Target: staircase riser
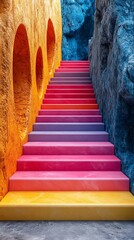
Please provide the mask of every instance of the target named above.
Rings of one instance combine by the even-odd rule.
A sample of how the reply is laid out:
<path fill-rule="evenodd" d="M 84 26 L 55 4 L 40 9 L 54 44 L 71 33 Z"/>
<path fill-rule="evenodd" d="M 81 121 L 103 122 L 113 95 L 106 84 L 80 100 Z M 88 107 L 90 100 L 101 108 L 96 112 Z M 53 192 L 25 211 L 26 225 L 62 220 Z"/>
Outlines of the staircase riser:
<path fill-rule="evenodd" d="M 102 122 L 102 118 L 101 116 L 85 117 L 66 117 L 68 116 L 63 117 L 59 116 L 60 117 L 54 116 L 55 117 L 51 116 L 47 117 L 48 116 L 39 116 L 36 118 L 36 122 L 48 122 L 46 123 L 52 122 L 50 123 L 54 122 L 57 123 L 55 122 L 68 123 L 66 122 L 70 123 L 72 122 L 76 123 L 74 122 L 79 123 L 79 122 L 82 123 L 86 123 L 88 122 L 93 123 Z"/>
<path fill-rule="evenodd" d="M 63 89 L 50 89 L 45 92 L 50 94 L 51 93 L 58 94 L 56 93 L 63 94 L 67 93 L 68 95 L 68 93 L 73 94 L 94 94 L 93 91 L 94 93 L 93 89 L 86 89 L 88 90 L 84 89 L 86 90 L 82 89 L 84 90 L 76 89 L 78 90 L 66 89 L 61 90 Z"/>
<path fill-rule="evenodd" d="M 39 134 L 35 132 L 36 133 L 29 134 L 28 140 L 30 141 L 28 142 L 47 142 L 45 141 L 52 142 L 99 142 L 104 142 L 108 141 L 108 135 L 106 134 L 93 134 L 87 135 L 82 134 L 78 135 L 72 134 L 63 134 L 65 135 L 57 134 Z"/>
<path fill-rule="evenodd" d="M 72 76 L 79 77 L 89 77 L 89 72 L 77 72 L 79 73 L 75 72 L 76 73 L 73 72 L 69 73 L 68 71 L 67 73 L 63 72 L 59 73 L 61 72 L 58 73 L 57 71 L 54 75 L 56 77 L 65 77 L 63 76 L 68 77 L 74 77 Z"/>
<path fill-rule="evenodd" d="M 104 125 L 102 124 L 94 125 L 96 124 L 89 126 L 91 125 L 84 125 L 86 124 L 82 125 L 78 124 L 77 125 L 75 124 L 69 125 L 65 124 L 59 125 L 53 124 L 49 125 L 51 124 L 36 124 L 38 123 L 34 124 L 33 129 L 35 131 L 104 131 Z"/>
<path fill-rule="evenodd" d="M 119 171 L 121 170 L 121 166 L 120 162 L 107 162 L 103 161 L 99 162 L 95 161 L 84 162 L 84 160 L 80 161 L 74 162 L 73 161 L 67 162 L 63 160 L 62 162 L 57 160 L 56 162 L 52 161 L 41 161 L 37 160 L 36 162 L 34 161 L 18 161 L 17 166 L 17 170 L 20 171 Z"/>
<path fill-rule="evenodd" d="M 65 94 L 61 93 L 62 94 L 57 93 L 59 94 L 54 93 L 50 94 L 46 93 L 44 97 L 47 99 L 52 98 L 58 99 L 59 98 L 75 98 L 73 99 L 78 98 L 82 98 L 80 99 L 87 98 L 95 98 L 95 94 L 91 93 L 93 94 L 90 93 L 89 95 L 89 93 L 87 94 L 73 94 L 75 93 L 71 94 L 71 93 L 69 94 Z"/>
<path fill-rule="evenodd" d="M 39 113 L 39 115 L 59 115 L 57 116 L 62 115 L 100 115 L 100 111 L 98 110 L 40 110 Z"/>
<path fill-rule="evenodd" d="M 110 146 L 99 147 L 97 146 L 77 146 L 42 146 L 38 145 L 40 146 L 24 146 L 23 149 L 23 153 L 26 155 L 97 155 L 95 154 L 102 155 L 113 155 L 114 153 L 114 147 Z"/>
<path fill-rule="evenodd" d="M 54 109 L 52 110 L 57 109 L 61 109 L 65 110 L 66 109 L 71 109 L 69 110 L 74 109 L 74 110 L 78 109 L 82 110 L 86 109 L 90 110 L 91 109 L 98 109 L 98 105 L 96 104 L 86 104 L 84 105 L 80 104 L 74 105 L 76 104 L 60 104 L 62 105 L 58 104 L 42 104 L 41 107 L 41 109 Z"/>
<path fill-rule="evenodd" d="M 84 90 L 82 89 L 87 90 L 91 90 L 89 89 L 93 90 L 93 85 L 91 84 L 85 84 L 87 85 L 83 84 L 78 84 L 72 85 L 74 84 L 70 85 L 72 84 L 59 85 L 61 84 L 53 85 L 55 84 L 49 84 L 47 89 L 49 90 L 50 89 L 64 89 L 66 90 L 70 89 L 68 90 L 72 89 L 74 91 L 77 89 Z"/>
<path fill-rule="evenodd" d="M 49 104 L 96 104 L 96 100 L 95 98 L 91 99 L 46 99 L 46 97 L 43 101 L 43 104 L 46 104 L 44 103 Z"/>
<path fill-rule="evenodd" d="M 50 81 L 49 84 L 52 85 L 56 85 L 56 84 L 60 86 L 61 85 L 67 84 L 66 85 L 74 84 L 78 85 L 79 84 L 85 84 L 86 85 L 91 84 L 91 81 L 72 81 L 74 80 L 70 81 L 66 81 L 68 80 L 62 81 L 58 81 L 54 80 L 56 81 Z"/>
<path fill-rule="evenodd" d="M 47 190 L 52 191 L 128 191 L 129 189 L 129 181 L 119 180 L 109 180 L 95 180 L 97 179 L 91 180 L 90 179 L 84 180 L 81 179 L 77 180 L 67 180 L 63 179 L 59 180 L 52 179 L 48 180 L 38 180 L 40 179 L 34 180 L 27 180 L 23 179 L 23 180 L 20 179 L 19 181 L 15 180 L 9 180 L 9 190 L 12 191 L 49 191 Z"/>

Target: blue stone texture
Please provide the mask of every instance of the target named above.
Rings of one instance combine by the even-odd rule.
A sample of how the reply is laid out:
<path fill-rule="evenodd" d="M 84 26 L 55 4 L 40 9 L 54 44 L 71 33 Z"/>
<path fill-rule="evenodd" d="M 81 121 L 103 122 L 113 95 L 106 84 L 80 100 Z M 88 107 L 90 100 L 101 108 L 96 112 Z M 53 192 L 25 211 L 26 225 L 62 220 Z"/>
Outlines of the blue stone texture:
<path fill-rule="evenodd" d="M 92 37 L 93 33 L 94 23 L 94 11 L 95 9 L 94 4 L 94 0 L 61 0 L 62 10 L 63 33 L 62 50 L 62 59 L 65 60 L 87 60 L 88 58 L 88 40 Z"/>
<path fill-rule="evenodd" d="M 103 120 L 106 125 L 106 129 L 110 135 L 111 142 L 115 144 L 115 149 L 116 155 L 122 160 L 122 170 L 130 179 L 130 185 L 132 193 L 134 194 L 134 0 L 111 0 L 107 1 L 103 0 L 96 0 L 96 9 L 95 16 L 94 33 L 92 41 L 88 44 L 90 45 L 89 56 L 91 60 L 91 75 L 100 109 L 103 116 Z"/>

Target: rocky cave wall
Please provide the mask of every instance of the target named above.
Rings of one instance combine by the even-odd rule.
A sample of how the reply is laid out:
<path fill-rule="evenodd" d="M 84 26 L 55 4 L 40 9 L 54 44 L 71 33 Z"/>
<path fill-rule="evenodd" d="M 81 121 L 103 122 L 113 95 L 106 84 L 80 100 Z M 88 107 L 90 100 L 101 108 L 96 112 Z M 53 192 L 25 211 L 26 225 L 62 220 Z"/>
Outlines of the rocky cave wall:
<path fill-rule="evenodd" d="M 8 179 L 16 170 L 16 163 L 22 152 L 22 146 L 27 140 L 28 133 L 32 130 L 32 125 L 35 121 L 35 118 L 39 109 L 49 80 L 56 68 L 60 65 L 61 57 L 62 24 L 61 13 L 61 5 L 60 0 L 37 0 L 30 1 L 14 0 L 1 0 L 0 3 L 0 199 L 5 195 L 8 190 Z"/>
<path fill-rule="evenodd" d="M 90 42 L 90 51 L 89 55 L 91 59 L 91 75 L 100 109 L 103 115 L 103 119 L 106 125 L 106 129 L 110 135 L 110 139 L 115 145 L 116 155 L 121 159 L 123 172 L 130 178 L 131 190 L 134 194 L 134 1 L 130 0 L 122 1 L 124 0 L 96 0 L 96 6 L 94 30 L 92 42 Z"/>
<path fill-rule="evenodd" d="M 62 46 L 62 59 L 65 60 L 87 60 L 88 58 L 88 40 L 92 37 L 93 33 L 94 17 L 94 0 L 61 0 L 62 10 L 63 33 Z"/>

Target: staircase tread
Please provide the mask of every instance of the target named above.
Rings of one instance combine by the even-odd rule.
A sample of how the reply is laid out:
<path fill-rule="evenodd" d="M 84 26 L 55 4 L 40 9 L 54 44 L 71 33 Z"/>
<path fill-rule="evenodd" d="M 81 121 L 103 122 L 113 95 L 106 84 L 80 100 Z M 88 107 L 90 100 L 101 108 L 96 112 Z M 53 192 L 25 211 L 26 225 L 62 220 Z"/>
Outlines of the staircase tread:
<path fill-rule="evenodd" d="M 28 142 L 24 144 L 24 148 L 26 146 L 43 146 L 41 147 L 46 146 L 65 146 L 69 147 L 72 146 L 70 147 L 75 146 L 79 147 L 86 146 L 97 146 L 108 147 L 106 146 L 111 147 L 115 146 L 111 143 L 109 142 Z"/>
<path fill-rule="evenodd" d="M 60 162 L 65 161 L 96 161 L 94 162 L 99 161 L 103 161 L 101 162 L 105 161 L 109 162 L 110 161 L 115 161 L 120 162 L 120 159 L 118 158 L 114 155 L 23 155 L 17 160 L 20 161 L 62 161 Z"/>
<path fill-rule="evenodd" d="M 15 206 L 20 205 L 24 206 L 33 205 L 56 205 L 61 205 L 62 207 L 62 204 L 75 206 L 76 205 L 84 205 L 82 206 L 91 205 L 97 205 L 101 206 L 103 203 L 104 207 L 106 205 L 116 205 L 120 206 L 122 205 L 133 206 L 134 208 L 134 198 L 132 194 L 130 192 L 126 191 L 119 191 L 121 192 L 113 191 L 100 191 L 96 192 L 86 191 L 85 192 L 81 191 L 71 192 L 73 191 L 19 191 L 17 192 L 11 191 L 7 193 L 7 194 L 0 203 L 0 207 L 5 206 Z"/>
<path fill-rule="evenodd" d="M 18 180 L 25 180 L 23 181 L 30 180 L 45 180 L 49 179 L 52 180 L 56 179 L 63 180 L 68 180 L 72 179 L 77 180 L 99 180 L 117 180 L 117 181 L 121 180 L 128 181 L 128 177 L 120 171 L 18 171 L 12 175 L 9 180 L 11 181 Z"/>
<path fill-rule="evenodd" d="M 104 131 L 33 131 L 28 134 L 32 135 L 41 134 L 39 135 L 48 134 L 52 135 L 52 134 L 67 135 L 72 135 L 70 134 L 77 135 L 108 135 L 108 133 Z"/>

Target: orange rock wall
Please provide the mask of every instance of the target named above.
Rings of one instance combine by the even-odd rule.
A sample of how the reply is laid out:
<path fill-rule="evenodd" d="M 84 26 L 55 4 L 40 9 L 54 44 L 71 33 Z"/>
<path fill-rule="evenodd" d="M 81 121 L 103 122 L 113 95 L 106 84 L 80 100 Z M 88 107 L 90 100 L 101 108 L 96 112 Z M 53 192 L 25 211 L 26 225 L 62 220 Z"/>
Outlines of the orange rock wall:
<path fill-rule="evenodd" d="M 62 27 L 60 0 L 32 0 L 28 1 L 22 0 L 1 0 L 0 3 L 0 198 L 2 198 L 8 190 L 8 179 L 16 170 L 16 164 L 17 160 L 22 153 L 22 146 L 27 140 L 28 131 L 30 132 L 36 116 L 41 104 L 42 100 L 47 84 L 55 69 L 59 66 L 61 59 L 61 49 Z"/>

